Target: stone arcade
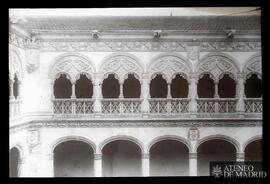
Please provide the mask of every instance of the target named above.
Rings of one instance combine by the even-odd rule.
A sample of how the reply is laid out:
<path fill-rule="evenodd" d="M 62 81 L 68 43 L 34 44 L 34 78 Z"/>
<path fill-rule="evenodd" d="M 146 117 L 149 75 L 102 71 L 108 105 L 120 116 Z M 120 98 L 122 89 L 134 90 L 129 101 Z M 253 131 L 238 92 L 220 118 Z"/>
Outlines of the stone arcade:
<path fill-rule="evenodd" d="M 179 16 L 131 17 L 112 17 L 94 16 L 74 17 L 46 16 L 10 16 L 9 51 L 9 71 L 10 143 L 10 177 L 47 177 L 70 176 L 100 177 L 121 176 L 193 176 L 208 175 L 209 161 L 262 160 L 262 98 L 260 16 L 201 16 L 195 17 Z M 233 38 L 226 35 L 229 30 L 233 30 Z"/>

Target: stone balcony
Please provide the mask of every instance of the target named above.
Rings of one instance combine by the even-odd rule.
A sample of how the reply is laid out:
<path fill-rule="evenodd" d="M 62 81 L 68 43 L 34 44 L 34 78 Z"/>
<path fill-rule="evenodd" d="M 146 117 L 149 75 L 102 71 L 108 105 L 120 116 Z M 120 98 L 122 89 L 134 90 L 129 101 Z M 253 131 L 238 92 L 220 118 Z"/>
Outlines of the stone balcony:
<path fill-rule="evenodd" d="M 89 117 L 97 115 L 104 117 L 114 117 L 118 118 L 135 117 L 141 117 L 145 115 L 152 118 L 159 117 L 165 117 L 190 118 L 193 113 L 190 109 L 191 99 L 187 98 L 151 98 L 147 100 L 147 103 L 143 103 L 143 99 L 137 98 L 125 98 L 120 99 L 116 98 L 105 98 L 100 100 L 88 99 L 53 99 L 53 115 L 56 117 Z M 262 98 L 248 98 L 244 99 L 244 112 L 238 110 L 237 104 L 239 99 L 235 98 L 196 98 L 196 104 L 197 110 L 195 113 L 195 117 L 200 118 L 238 118 L 240 114 L 250 118 L 261 117 L 262 111 Z M 99 102 L 101 107 L 99 108 L 94 106 Z"/>

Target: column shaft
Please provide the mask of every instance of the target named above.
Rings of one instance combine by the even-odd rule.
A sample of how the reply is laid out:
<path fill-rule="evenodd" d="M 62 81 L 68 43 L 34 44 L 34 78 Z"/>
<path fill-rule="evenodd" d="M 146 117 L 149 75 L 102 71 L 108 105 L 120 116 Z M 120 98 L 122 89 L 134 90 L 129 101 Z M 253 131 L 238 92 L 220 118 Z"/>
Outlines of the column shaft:
<path fill-rule="evenodd" d="M 197 153 L 189 153 L 189 176 L 197 176 Z"/>
<path fill-rule="evenodd" d="M 197 100 L 196 102 L 197 94 L 197 87 L 196 78 L 195 74 L 191 74 L 190 82 L 189 89 L 190 87 L 189 92 L 190 92 L 189 96 L 191 100 L 190 103 L 190 113 L 193 114 L 197 113 Z"/>
<path fill-rule="evenodd" d="M 240 78 L 239 76 L 237 87 L 237 98 L 238 96 L 237 110 L 239 113 L 243 113 L 245 112 L 244 101 L 245 96 L 244 89 L 244 80 L 242 76 Z"/>
<path fill-rule="evenodd" d="M 142 113 L 144 114 L 148 114 L 149 112 L 149 103 L 148 99 L 150 96 L 149 92 L 150 90 L 149 91 L 150 86 L 149 88 L 148 77 L 145 75 L 147 74 L 143 75 L 141 91 L 141 97 L 143 98 L 142 107 L 141 105 Z"/>
<path fill-rule="evenodd" d="M 75 82 L 73 82 L 72 85 L 72 93 L 71 98 L 76 98 L 75 89 Z"/>
<path fill-rule="evenodd" d="M 150 165 L 149 158 L 149 154 L 142 154 L 142 176 L 146 176 L 144 177 L 150 176 Z"/>
<path fill-rule="evenodd" d="M 94 154 L 94 176 L 97 177 L 102 177 L 102 155 L 100 154 Z"/>

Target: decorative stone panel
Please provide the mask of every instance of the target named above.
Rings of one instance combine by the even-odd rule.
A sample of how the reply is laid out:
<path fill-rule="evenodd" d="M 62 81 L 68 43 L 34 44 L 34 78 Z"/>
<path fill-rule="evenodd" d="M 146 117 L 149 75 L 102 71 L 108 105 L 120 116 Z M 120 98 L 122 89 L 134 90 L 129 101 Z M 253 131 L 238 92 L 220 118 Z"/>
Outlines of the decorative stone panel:
<path fill-rule="evenodd" d="M 262 70 L 262 58 L 260 54 L 255 54 L 254 56 L 249 59 L 243 70 L 243 72 L 245 76 L 246 79 L 250 77 L 250 76 L 255 73 L 260 75 L 257 76 L 260 78 L 261 78 L 262 72 L 261 74 Z"/>
<path fill-rule="evenodd" d="M 119 78 L 120 82 L 123 82 L 126 77 L 127 79 L 127 74 L 131 73 L 135 74 L 134 76 L 140 80 L 141 78 L 142 80 L 143 67 L 138 64 L 138 61 L 131 57 L 126 55 L 115 55 L 117 56 L 113 56 L 106 60 L 105 63 L 103 63 L 100 69 L 101 76 L 103 76 L 103 78 L 107 78 L 107 75 L 111 73 L 115 73 Z"/>
<path fill-rule="evenodd" d="M 68 74 L 71 79 L 72 83 L 73 81 L 74 83 L 81 73 L 87 74 L 87 77 L 92 78 L 93 78 L 94 68 L 90 62 L 85 56 L 77 54 L 68 54 L 59 57 L 56 62 L 52 67 L 49 72 L 50 73 L 50 77 L 51 79 L 55 79 L 61 73 L 63 73 Z"/>
<path fill-rule="evenodd" d="M 188 79 L 188 75 L 192 70 L 191 71 L 191 67 L 188 66 L 186 59 L 176 56 L 170 55 L 166 55 L 168 56 L 162 56 L 157 59 L 149 66 L 148 71 L 148 72 L 152 80 L 157 74 L 161 74 L 166 76 L 165 77 L 168 83 L 170 83 L 173 77 L 177 74 L 179 74 L 185 78 Z"/>
<path fill-rule="evenodd" d="M 211 54 L 203 58 L 197 69 L 198 73 L 199 76 L 203 74 L 204 73 L 209 73 L 211 77 L 213 77 L 215 81 L 218 81 L 223 74 L 226 73 L 230 75 L 234 78 L 232 79 L 237 79 L 237 74 L 239 73 L 239 69 L 238 68 L 235 64 L 233 60 L 228 56 L 221 54 Z"/>

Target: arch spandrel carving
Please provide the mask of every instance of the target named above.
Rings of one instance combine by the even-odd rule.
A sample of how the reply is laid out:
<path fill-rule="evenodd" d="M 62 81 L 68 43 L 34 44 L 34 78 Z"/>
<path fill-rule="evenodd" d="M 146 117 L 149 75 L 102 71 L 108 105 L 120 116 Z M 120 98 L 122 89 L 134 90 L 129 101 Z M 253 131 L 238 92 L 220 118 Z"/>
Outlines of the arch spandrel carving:
<path fill-rule="evenodd" d="M 23 70 L 21 60 L 21 58 L 19 54 L 16 50 L 12 49 L 9 52 L 9 71 L 10 75 L 9 73 L 11 79 L 14 79 L 15 75 L 16 74 L 20 82 L 22 80 L 23 74 Z"/>
<path fill-rule="evenodd" d="M 164 79 L 165 77 L 166 79 L 169 84 L 175 75 L 181 73 L 186 75 L 184 76 L 190 76 L 188 75 L 192 70 L 190 66 L 188 66 L 187 61 L 183 58 L 177 56 L 171 55 L 167 55 L 159 57 L 152 62 L 148 69 L 149 75 L 152 76 L 157 73 L 160 73 L 165 75 Z"/>
<path fill-rule="evenodd" d="M 199 76 L 204 73 L 209 73 L 214 76 L 215 81 L 219 80 L 220 76 L 225 73 L 232 75 L 233 75 L 233 78 L 236 79 L 239 72 L 238 66 L 235 63 L 233 59 L 229 56 L 222 54 L 209 54 L 202 59 L 197 68 L 197 70 L 196 70 Z"/>
<path fill-rule="evenodd" d="M 261 78 L 262 72 L 262 59 L 261 54 L 256 54 L 252 56 L 247 62 L 243 69 L 243 71 L 245 78 L 247 78 L 251 75 L 255 73 L 256 74 L 258 74 L 258 77 Z"/>
<path fill-rule="evenodd" d="M 137 60 L 130 56 L 124 55 L 114 55 L 116 56 L 109 57 L 102 65 L 100 69 L 100 72 L 104 79 L 104 77 L 109 73 L 115 73 L 119 78 L 119 80 L 123 82 L 127 74 L 131 73 L 137 74 L 137 77 L 138 75 L 140 79 L 142 78 L 143 68 L 138 62 Z"/>
<path fill-rule="evenodd" d="M 54 80 L 59 73 L 65 73 L 69 75 L 72 81 L 76 81 L 77 77 L 78 76 L 82 73 L 86 74 L 92 78 L 93 77 L 92 75 L 95 71 L 89 59 L 84 56 L 77 54 L 66 54 L 68 55 L 63 55 L 57 58 L 55 64 L 51 67 L 50 72 L 50 78 Z"/>

